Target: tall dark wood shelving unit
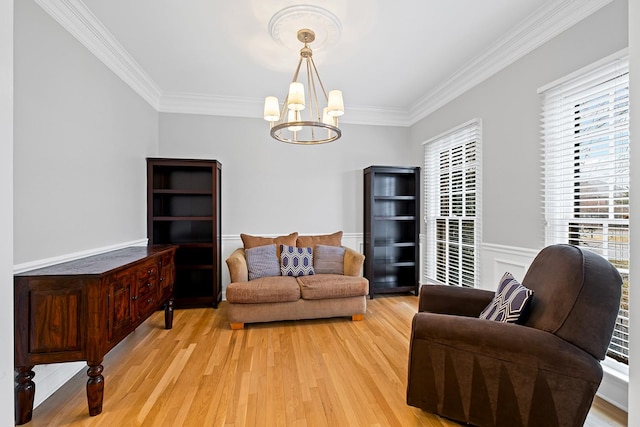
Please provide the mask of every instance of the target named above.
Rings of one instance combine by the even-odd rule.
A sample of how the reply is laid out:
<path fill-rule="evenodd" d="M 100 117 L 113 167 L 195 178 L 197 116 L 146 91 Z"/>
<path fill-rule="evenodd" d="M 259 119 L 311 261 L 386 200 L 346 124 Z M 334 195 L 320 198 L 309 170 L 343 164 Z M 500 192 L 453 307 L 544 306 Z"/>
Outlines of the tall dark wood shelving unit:
<path fill-rule="evenodd" d="M 364 170 L 364 251 L 365 257 L 364 274 L 370 283 L 370 297 L 373 298 L 375 294 L 413 292 L 418 295 L 419 279 L 419 255 L 420 205 L 419 190 L 420 168 L 415 167 L 370 166 Z"/>
<path fill-rule="evenodd" d="M 221 299 L 221 165 L 217 160 L 147 158 L 147 212 L 148 238 L 150 244 L 173 244 L 178 245 L 175 262 L 176 268 L 176 277 L 174 286 L 176 307 L 217 306 Z"/>

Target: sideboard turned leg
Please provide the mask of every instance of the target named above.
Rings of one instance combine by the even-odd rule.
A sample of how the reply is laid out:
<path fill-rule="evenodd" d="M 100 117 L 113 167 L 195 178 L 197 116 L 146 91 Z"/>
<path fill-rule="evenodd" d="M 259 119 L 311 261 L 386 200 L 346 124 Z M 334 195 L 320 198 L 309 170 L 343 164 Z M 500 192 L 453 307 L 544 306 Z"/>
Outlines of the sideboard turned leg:
<path fill-rule="evenodd" d="M 102 376 L 103 366 L 99 363 L 94 364 L 89 364 L 87 375 L 89 376 L 86 387 L 88 407 L 90 416 L 94 416 L 99 414 L 102 412 L 102 408 L 104 388 L 104 377 Z"/>
<path fill-rule="evenodd" d="M 174 299 L 172 296 L 167 302 L 165 308 L 165 329 L 172 329 L 173 320 L 174 308 Z"/>
<path fill-rule="evenodd" d="M 35 391 L 35 384 L 33 381 L 35 374 L 32 370 L 33 366 L 27 366 L 25 367 L 17 367 L 16 369 L 17 373 L 15 378 L 16 382 L 15 391 L 15 422 L 17 426 L 28 422 L 32 419 L 32 415 Z"/>

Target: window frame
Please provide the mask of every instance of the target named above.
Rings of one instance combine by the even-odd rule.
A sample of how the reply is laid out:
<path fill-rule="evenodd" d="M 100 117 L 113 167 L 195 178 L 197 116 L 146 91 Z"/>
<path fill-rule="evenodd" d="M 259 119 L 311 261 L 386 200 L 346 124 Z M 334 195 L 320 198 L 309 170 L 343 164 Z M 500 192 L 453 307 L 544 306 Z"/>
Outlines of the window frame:
<path fill-rule="evenodd" d="M 482 121 L 477 117 L 423 143 L 424 149 L 424 221 L 426 240 L 426 246 L 423 257 L 424 270 L 423 275 L 423 283 L 436 283 L 469 287 L 480 287 L 480 253 L 482 222 Z M 449 159 L 449 167 L 443 167 L 444 156 Z M 443 176 L 443 168 L 449 175 Z M 447 205 L 451 210 L 446 212 Z"/>
<path fill-rule="evenodd" d="M 607 353 L 609 360 L 628 365 L 629 271 L 629 183 L 629 157 L 630 141 L 629 132 L 628 53 L 625 49 L 539 89 L 541 105 L 543 201 L 545 224 L 545 244 L 570 243 L 598 253 L 606 258 L 617 267 L 623 278 L 623 297 L 612 340 Z M 623 230 L 619 234 L 610 230 Z"/>

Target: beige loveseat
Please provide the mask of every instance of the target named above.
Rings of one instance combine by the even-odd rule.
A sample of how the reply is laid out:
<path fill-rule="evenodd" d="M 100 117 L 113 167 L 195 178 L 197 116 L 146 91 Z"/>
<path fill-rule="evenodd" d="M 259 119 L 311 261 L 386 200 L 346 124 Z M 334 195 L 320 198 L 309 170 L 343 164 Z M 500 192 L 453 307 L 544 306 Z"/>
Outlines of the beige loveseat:
<path fill-rule="evenodd" d="M 298 236 L 298 233 L 273 238 L 241 235 L 245 246 L 234 251 L 226 261 L 230 274 L 231 282 L 226 289 L 226 296 L 230 325 L 232 329 L 242 329 L 245 323 L 250 323 L 349 316 L 354 320 L 362 320 L 366 310 L 366 297 L 368 293 L 369 283 L 362 275 L 364 256 L 353 249 L 341 246 L 342 231 L 328 235 L 310 236 Z M 282 267 L 282 262 L 280 251 L 281 247 L 311 248 L 313 252 L 313 262 L 318 274 L 292 276 L 275 274 L 250 280 L 251 270 L 247 255 L 253 254 L 254 248 L 277 250 L 276 258 Z M 344 255 L 340 258 L 341 264 L 328 268 L 321 258 L 325 252 L 339 253 L 342 248 Z M 268 260 L 272 261 L 272 254 Z"/>

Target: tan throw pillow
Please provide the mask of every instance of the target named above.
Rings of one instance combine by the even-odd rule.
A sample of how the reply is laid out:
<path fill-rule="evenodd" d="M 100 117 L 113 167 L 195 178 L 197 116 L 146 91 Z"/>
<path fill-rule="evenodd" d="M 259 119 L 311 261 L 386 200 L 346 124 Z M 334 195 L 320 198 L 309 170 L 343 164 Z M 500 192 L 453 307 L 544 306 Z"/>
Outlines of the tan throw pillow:
<path fill-rule="evenodd" d="M 310 247 L 314 248 L 316 245 L 335 246 L 342 246 L 341 240 L 343 233 L 342 231 L 338 231 L 331 234 L 324 235 L 306 236 L 298 236 L 296 244 L 297 247 Z"/>
<path fill-rule="evenodd" d="M 240 234 L 244 247 L 245 250 L 251 248 L 273 244 L 277 245 L 276 246 L 277 256 L 278 261 L 280 258 L 280 245 L 295 246 L 298 234 L 299 233 L 295 232 L 285 236 L 272 237 L 268 237 L 254 236 L 246 234 Z"/>

